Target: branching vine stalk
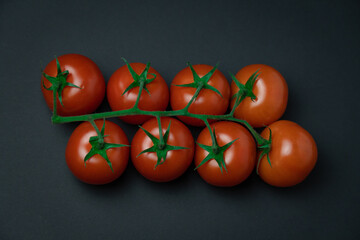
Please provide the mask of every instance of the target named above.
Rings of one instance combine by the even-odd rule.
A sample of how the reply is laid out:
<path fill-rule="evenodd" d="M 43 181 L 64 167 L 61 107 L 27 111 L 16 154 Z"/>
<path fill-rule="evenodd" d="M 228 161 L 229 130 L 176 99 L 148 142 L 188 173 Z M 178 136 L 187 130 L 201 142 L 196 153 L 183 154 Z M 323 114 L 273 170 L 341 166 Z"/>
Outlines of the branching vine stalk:
<path fill-rule="evenodd" d="M 152 116 L 157 118 L 159 129 L 159 137 L 158 141 L 153 138 L 154 146 L 156 141 L 157 149 L 150 149 L 157 152 L 159 159 L 157 165 L 164 163 L 160 158 L 166 157 L 166 153 L 170 148 L 166 149 L 166 146 L 173 147 L 171 150 L 184 149 L 174 146 L 167 145 L 162 132 L 161 121 L 161 117 L 170 117 L 181 116 L 190 117 L 202 120 L 209 131 L 212 139 L 212 146 L 202 146 L 198 143 L 196 143 L 210 153 L 197 168 L 210 159 L 216 159 L 221 170 L 227 171 L 224 161 L 222 157 L 223 153 L 235 140 L 223 146 L 219 146 L 216 140 L 215 129 L 212 130 L 208 120 L 216 120 L 231 121 L 239 123 L 246 127 L 256 140 L 258 149 L 262 151 L 259 158 L 257 166 L 259 166 L 259 162 L 262 156 L 266 154 L 270 165 L 269 153 L 271 146 L 271 139 L 265 139 L 245 120 L 235 118 L 234 115 L 235 110 L 246 97 L 250 97 L 253 101 L 256 97 L 252 91 L 253 86 L 260 73 L 257 71 L 251 76 L 245 85 L 241 84 L 231 72 L 230 74 L 233 80 L 239 88 L 239 91 L 231 98 L 235 98 L 235 103 L 229 114 L 217 115 L 195 114 L 188 111 L 191 104 L 195 101 L 202 89 L 209 89 L 217 93 L 222 97 L 221 93 L 216 89 L 207 83 L 217 68 L 218 64 L 207 74 L 201 78 L 197 74 L 190 63 L 188 63 L 194 77 L 194 82 L 189 84 L 177 85 L 180 87 L 189 87 L 196 88 L 194 95 L 185 107 L 179 110 L 161 111 L 152 111 L 142 110 L 138 107 L 143 89 L 147 90 L 145 94 L 150 94 L 145 85 L 150 83 L 157 77 L 154 73 L 152 78 L 147 80 L 148 70 L 151 63 L 147 63 L 145 70 L 138 76 L 124 58 L 123 58 L 134 80 L 134 82 L 125 90 L 123 94 L 135 87 L 139 87 L 138 95 L 135 103 L 132 108 L 124 110 L 97 113 L 74 116 L 59 116 L 57 113 L 57 97 L 61 96 L 61 92 L 56 89 L 47 89 L 53 91 L 53 114 L 51 119 L 54 124 L 85 121 L 89 121 L 97 131 L 98 137 L 96 140 L 104 143 L 103 133 L 98 130 L 95 124 L 94 120 L 125 116 L 142 115 Z M 58 76 L 61 73 L 60 66 L 58 66 Z M 50 77 L 42 73 L 46 78 Z M 73 88 L 74 86 L 67 85 Z M 147 149 L 147 152 L 151 151 Z M 111 163 L 108 165 L 111 167 Z"/>

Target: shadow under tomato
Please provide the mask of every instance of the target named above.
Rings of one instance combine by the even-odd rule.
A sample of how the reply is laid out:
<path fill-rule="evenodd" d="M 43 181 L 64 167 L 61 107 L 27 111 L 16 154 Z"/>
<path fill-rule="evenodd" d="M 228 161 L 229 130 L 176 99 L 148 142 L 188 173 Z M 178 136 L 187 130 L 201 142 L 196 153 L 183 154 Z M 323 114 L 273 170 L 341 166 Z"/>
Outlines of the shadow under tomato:
<path fill-rule="evenodd" d="M 202 181 L 205 188 L 210 191 L 217 195 L 221 195 L 223 197 L 235 197 L 235 199 L 238 195 L 247 196 L 245 195 L 250 196 L 252 195 L 248 193 L 250 193 L 257 187 L 258 177 L 254 171 L 247 179 L 238 185 L 230 187 L 220 187 L 211 185 L 207 183 L 199 176 L 198 177 L 199 181 Z"/>
<path fill-rule="evenodd" d="M 80 181 L 75 177 L 73 177 L 74 179 L 74 184 L 77 184 L 78 188 L 86 192 L 86 194 L 95 195 L 98 197 L 101 196 L 101 198 L 115 198 L 120 196 L 125 193 L 127 193 L 134 190 L 132 184 L 131 184 L 136 176 L 134 176 L 136 171 L 133 167 L 129 164 L 125 171 L 124 172 L 119 178 L 112 182 L 107 184 L 101 185 L 94 185 L 85 183 Z"/>
<path fill-rule="evenodd" d="M 145 178 L 139 173 L 138 172 L 136 177 L 141 178 L 141 183 L 145 185 L 145 187 L 158 191 L 162 191 L 170 193 L 179 192 L 180 192 L 189 187 L 191 187 L 193 180 L 194 182 L 194 176 L 193 178 L 194 173 L 193 166 L 190 166 L 185 172 L 185 173 L 178 178 L 174 180 L 167 182 L 154 182 L 149 180 Z"/>

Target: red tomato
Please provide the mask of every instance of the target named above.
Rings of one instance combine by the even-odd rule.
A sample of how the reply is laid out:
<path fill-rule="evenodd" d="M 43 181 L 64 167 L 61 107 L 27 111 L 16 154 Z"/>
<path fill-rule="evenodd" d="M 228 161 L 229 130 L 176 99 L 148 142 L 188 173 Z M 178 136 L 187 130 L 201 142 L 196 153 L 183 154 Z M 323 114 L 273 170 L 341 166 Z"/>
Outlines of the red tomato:
<path fill-rule="evenodd" d="M 99 106 L 103 100 L 105 93 L 105 82 L 101 72 L 98 67 L 93 61 L 86 57 L 78 54 L 68 54 L 58 57 L 62 72 L 68 70 L 70 74 L 66 77 L 67 82 L 71 83 L 81 88 L 66 86 L 62 92 L 62 97 L 63 107 L 60 103 L 58 98 L 57 102 L 57 113 L 61 116 L 66 116 L 88 114 L 94 112 Z M 55 58 L 48 64 L 44 70 L 46 74 L 53 77 L 57 77 L 57 66 Z M 50 109 L 53 109 L 53 91 L 46 90 L 42 83 L 41 85 L 42 93 Z M 51 87 L 53 85 L 43 75 L 41 80 L 47 88 Z"/>
<path fill-rule="evenodd" d="M 260 177 L 268 184 L 279 187 L 287 187 L 295 185 L 303 181 L 309 174 L 315 166 L 317 159 L 317 146 L 312 136 L 303 128 L 297 124 L 291 121 L 281 120 L 268 125 L 272 132 L 272 140 L 271 149 L 269 155 L 271 166 L 269 164 L 266 156 L 261 158 L 258 172 Z M 269 139 L 269 129 L 265 129 L 261 134 L 262 138 Z"/>
<path fill-rule="evenodd" d="M 167 182 L 175 179 L 182 175 L 190 165 L 192 161 L 194 152 L 194 141 L 191 133 L 187 127 L 177 119 L 171 118 L 161 118 L 161 122 L 163 134 L 165 133 L 171 121 L 171 123 L 167 145 L 185 147 L 186 149 L 167 151 L 166 160 L 155 168 L 158 158 L 156 152 L 149 152 L 141 154 L 140 153 L 154 145 L 150 138 L 145 134 L 144 130 L 139 129 L 132 140 L 131 149 L 131 158 L 134 165 L 141 175 L 152 181 L 159 182 Z M 145 129 L 158 139 L 159 139 L 159 128 L 156 118 L 152 118 L 141 126 Z"/>
<path fill-rule="evenodd" d="M 256 145 L 252 136 L 246 128 L 237 123 L 225 121 L 222 121 L 211 124 L 211 128 L 215 130 L 216 139 L 220 147 L 223 146 L 236 139 L 230 147 L 226 149 L 223 155 L 224 161 L 227 169 L 227 173 L 225 170 L 221 171 L 217 161 L 214 159 L 209 160 L 197 169 L 198 172 L 203 179 L 208 183 L 212 185 L 219 186 L 228 187 L 237 185 L 244 181 L 250 175 L 254 168 L 256 160 Z M 209 131 L 206 127 L 198 136 L 197 142 L 208 146 L 212 146 L 212 139 Z M 198 166 L 207 156 L 210 153 L 197 145 L 195 153 L 195 165 Z"/>
<path fill-rule="evenodd" d="M 256 98 L 253 102 L 249 97 L 245 98 L 235 110 L 234 117 L 246 120 L 252 127 L 263 127 L 279 119 L 285 111 L 287 105 L 288 95 L 288 89 L 286 81 L 280 73 L 275 69 L 269 66 L 262 64 L 252 64 L 254 65 L 249 65 L 241 69 L 235 76 L 239 81 L 240 83 L 245 84 L 251 75 L 258 70 L 260 74 L 257 79 L 253 87 L 253 92 Z M 239 89 L 235 82 L 231 82 L 231 96 L 233 96 Z M 231 107 L 233 107 L 236 99 L 232 99 L 231 103 Z"/>
<path fill-rule="evenodd" d="M 133 88 L 123 95 L 124 92 L 134 80 L 127 66 L 125 65 L 115 71 L 108 82 L 107 89 L 107 98 L 111 108 L 113 111 L 129 109 L 133 107 L 136 101 L 139 91 L 139 87 Z M 142 110 L 155 111 L 163 111 L 167 109 L 169 98 L 169 92 L 168 87 L 165 81 L 161 76 L 154 68 L 150 67 L 148 73 L 147 79 L 150 79 L 154 77 L 151 73 L 156 74 L 156 78 L 150 83 L 145 85 L 149 92 L 148 94 L 145 90 L 143 90 L 140 98 L 138 107 Z M 151 116 L 145 116 L 131 116 L 119 117 L 125 122 L 133 124 L 140 124 L 151 118 Z M 146 65 L 142 63 L 130 63 L 130 65 L 139 76 L 145 69 Z"/>
<path fill-rule="evenodd" d="M 197 114 L 218 115 L 224 114 L 228 109 L 230 93 L 230 87 L 228 82 L 224 75 L 218 70 L 216 70 L 207 83 L 216 88 L 221 93 L 222 97 L 217 93 L 209 89 L 202 89 L 194 102 L 190 106 L 188 110 L 191 113 Z M 195 93 L 196 88 L 188 87 L 180 87 L 175 85 L 189 84 L 194 82 L 194 78 L 191 69 L 188 67 L 178 73 L 173 80 L 170 89 L 170 102 L 173 110 L 179 110 L 185 108 Z M 194 69 L 200 78 L 204 76 L 214 68 L 208 65 L 198 64 L 200 65 L 193 65 Z M 189 125 L 196 126 L 204 126 L 204 122 L 198 119 L 180 116 L 178 118 Z"/>
<path fill-rule="evenodd" d="M 123 147 L 113 148 L 106 150 L 107 156 L 112 164 L 113 172 L 111 169 L 106 160 L 98 154 L 93 156 L 84 163 L 84 159 L 92 147 L 89 141 L 90 137 L 98 135 L 92 125 L 88 122 L 83 122 L 73 132 L 68 142 L 66 150 L 66 161 L 69 168 L 74 175 L 80 180 L 86 183 L 99 185 L 109 183 L 117 179 L 124 171 L 128 163 L 129 155 L 129 147 Z M 105 126 L 104 139 L 106 143 L 124 144 L 128 145 L 128 141 L 126 136 L 122 129 L 117 125 L 109 121 L 105 121 Z M 95 122 L 98 128 L 101 129 L 103 124 L 103 120 L 97 120 Z"/>

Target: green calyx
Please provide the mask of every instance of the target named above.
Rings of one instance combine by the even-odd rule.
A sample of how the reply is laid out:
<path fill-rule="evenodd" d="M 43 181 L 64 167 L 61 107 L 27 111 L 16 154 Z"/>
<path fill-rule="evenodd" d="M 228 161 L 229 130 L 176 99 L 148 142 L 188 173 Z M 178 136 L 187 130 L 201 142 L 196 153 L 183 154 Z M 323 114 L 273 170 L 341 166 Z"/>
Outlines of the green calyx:
<path fill-rule="evenodd" d="M 224 153 L 237 139 L 234 140 L 220 147 L 218 144 L 216 139 L 215 128 L 214 128 L 212 132 L 210 128 L 209 130 L 211 135 L 212 141 L 212 146 L 208 146 L 197 142 L 198 145 L 202 148 L 208 152 L 208 154 L 202 161 L 195 169 L 196 170 L 197 169 L 210 160 L 214 159 L 218 163 L 221 173 L 223 173 L 223 168 L 227 172 L 228 172 L 226 166 L 224 158 Z"/>
<path fill-rule="evenodd" d="M 246 97 L 250 97 L 252 101 L 255 101 L 256 97 L 252 90 L 256 80 L 260 73 L 258 73 L 259 69 L 257 71 L 252 74 L 245 84 L 245 85 L 239 82 L 239 81 L 230 71 L 229 73 L 231 76 L 233 80 L 239 89 L 237 93 L 235 93 L 232 97 L 232 99 L 236 98 L 235 104 L 234 105 L 233 110 L 231 113 L 232 115 L 236 108 Z"/>
<path fill-rule="evenodd" d="M 142 151 L 137 157 L 144 153 L 151 152 L 155 152 L 157 155 L 157 163 L 156 163 L 154 168 L 155 168 L 159 165 L 163 164 L 165 162 L 167 154 L 169 151 L 176 150 L 187 149 L 186 147 L 176 146 L 174 146 L 167 144 L 167 141 L 169 136 L 171 121 L 170 122 L 166 131 L 164 135 L 162 135 L 162 129 L 161 125 L 160 118 L 158 118 L 159 128 L 159 132 L 160 136 L 159 139 L 157 138 L 145 129 L 143 127 L 139 126 L 151 140 L 153 142 L 153 146 Z"/>
<path fill-rule="evenodd" d="M 122 59 L 125 63 L 127 66 L 130 73 L 131 74 L 134 81 L 128 86 L 122 94 L 123 95 L 131 89 L 136 88 L 134 87 L 139 87 L 142 85 L 144 90 L 150 95 L 150 93 L 146 86 L 148 84 L 152 82 L 156 78 L 156 74 L 152 73 L 148 73 L 150 66 L 150 62 L 147 63 L 145 68 L 143 72 L 139 75 L 135 72 L 125 58 L 122 58 Z M 153 78 L 147 79 L 147 75 L 149 74 L 153 76 Z"/>
<path fill-rule="evenodd" d="M 271 150 L 272 136 L 272 132 L 270 128 L 269 129 L 270 133 L 269 134 L 269 138 L 268 140 L 264 139 L 261 140 L 263 140 L 261 144 L 258 145 L 258 148 L 261 152 L 259 156 L 256 169 L 256 173 L 259 174 L 258 170 L 259 168 L 260 162 L 264 155 L 266 154 L 268 162 L 270 166 L 271 167 L 272 167 L 270 159 L 269 154 Z"/>
<path fill-rule="evenodd" d="M 120 144 L 108 143 L 104 141 L 104 138 L 108 136 L 109 135 L 104 135 L 105 127 L 105 118 L 104 121 L 101 131 L 98 129 L 94 121 L 90 119 L 90 122 L 96 131 L 98 136 L 94 136 L 90 137 L 89 142 L 92 146 L 91 149 L 85 157 L 84 160 L 85 167 L 86 166 L 86 162 L 93 156 L 97 154 L 98 154 L 104 158 L 109 166 L 113 172 L 112 164 L 108 157 L 106 152 L 108 149 L 122 147 L 129 147 L 129 145 Z"/>
<path fill-rule="evenodd" d="M 74 84 L 67 82 L 67 78 L 69 74 L 69 70 L 61 71 L 61 66 L 56 56 L 57 71 L 57 75 L 58 76 L 54 77 L 48 75 L 44 72 L 42 72 L 42 75 L 52 84 L 49 88 L 45 86 L 44 81 L 45 80 L 42 81 L 43 87 L 47 90 L 56 92 L 58 96 L 59 101 L 62 106 L 64 106 L 62 100 L 62 95 L 63 89 L 67 86 L 71 87 L 75 87 L 81 89 L 79 86 L 77 86 Z"/>
<path fill-rule="evenodd" d="M 191 70 L 193 75 L 194 82 L 193 83 L 177 85 L 174 86 L 185 87 L 190 87 L 198 89 L 208 89 L 213 91 L 220 95 L 222 97 L 223 97 L 219 90 L 212 86 L 208 84 L 208 82 L 215 71 L 218 67 L 219 64 L 217 63 L 215 67 L 210 70 L 207 74 L 202 77 L 199 77 L 199 76 L 194 69 L 192 65 L 188 62 L 187 64 Z"/>

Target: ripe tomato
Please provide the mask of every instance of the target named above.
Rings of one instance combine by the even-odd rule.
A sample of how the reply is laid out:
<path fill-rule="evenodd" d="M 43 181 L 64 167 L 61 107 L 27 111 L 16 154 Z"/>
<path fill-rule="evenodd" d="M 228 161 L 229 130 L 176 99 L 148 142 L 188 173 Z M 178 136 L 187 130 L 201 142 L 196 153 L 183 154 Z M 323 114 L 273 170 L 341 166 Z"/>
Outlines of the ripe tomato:
<path fill-rule="evenodd" d="M 215 71 L 207 83 L 214 87 L 221 93 L 222 97 L 217 93 L 209 89 L 202 89 L 194 102 L 190 106 L 188 110 L 191 113 L 198 114 L 219 115 L 223 114 L 227 111 L 229 102 L 230 92 L 230 87 L 228 82 L 224 75 L 218 70 Z M 178 73 L 173 80 L 170 89 L 170 102 L 173 110 L 179 110 L 185 107 L 196 92 L 196 88 L 175 86 L 178 85 L 189 84 L 194 82 L 194 77 L 189 66 Z M 200 78 L 204 76 L 214 68 L 208 65 L 198 64 L 200 65 L 193 65 L 194 69 Z M 196 126 L 204 126 L 204 122 L 198 119 L 180 116 L 178 118 L 189 125 Z"/>
<path fill-rule="evenodd" d="M 259 70 L 260 75 L 258 77 L 253 87 L 253 92 L 257 98 L 253 101 L 248 97 L 243 100 L 236 109 L 234 113 L 234 117 L 245 120 L 254 127 L 263 127 L 279 119 L 285 111 L 287 105 L 288 95 L 288 89 L 286 81 L 280 73 L 275 69 L 269 66 L 262 64 L 252 64 L 254 65 L 249 65 L 241 69 L 235 76 L 239 81 L 240 83 L 245 84 L 249 78 L 255 71 Z M 231 96 L 233 96 L 239 89 L 233 80 L 231 84 Z M 236 99 L 232 99 L 231 103 L 231 107 L 233 107 Z"/>
<path fill-rule="evenodd" d="M 144 150 L 154 146 L 153 142 L 146 134 L 143 129 L 139 129 L 133 138 L 131 146 L 131 158 L 134 165 L 141 175 L 152 181 L 159 182 L 167 182 L 175 179 L 182 175 L 190 165 L 192 161 L 194 152 L 194 141 L 191 133 L 187 127 L 177 119 L 165 117 L 167 118 L 161 118 L 161 126 L 164 135 L 170 123 L 170 127 L 167 144 L 173 146 L 185 147 L 186 149 L 167 151 L 166 160 L 155 168 L 158 158 L 156 152 L 147 152 L 140 154 Z M 158 139 L 159 139 L 159 128 L 156 118 L 152 118 L 143 124 L 142 127 Z"/>
<path fill-rule="evenodd" d="M 62 96 L 63 107 L 60 103 L 59 99 L 57 99 L 57 111 L 58 115 L 63 116 L 80 115 L 94 112 L 99 106 L 103 100 L 105 93 L 105 82 L 102 74 L 97 65 L 93 61 L 86 57 L 78 54 L 68 54 L 58 57 L 59 64 L 60 62 L 61 71 L 68 71 L 69 75 L 67 76 L 66 81 L 79 87 L 79 88 L 69 86 L 65 86 L 61 94 Z M 50 109 L 53 109 L 53 92 L 44 88 L 43 83 L 47 89 L 53 85 L 43 75 L 41 81 L 42 82 L 41 87 L 43 95 Z M 56 77 L 58 73 L 56 60 L 54 59 L 48 64 L 44 70 L 44 73 L 52 77 Z"/>
<path fill-rule="evenodd" d="M 109 183 L 117 179 L 124 171 L 128 163 L 129 155 L 129 147 L 124 147 L 112 148 L 105 151 L 112 165 L 112 170 L 105 159 L 98 154 L 93 156 L 84 163 L 84 157 L 88 154 L 92 147 L 89 141 L 90 137 L 97 136 L 96 130 L 93 127 L 89 122 L 83 122 L 73 132 L 68 142 L 66 150 L 66 161 L 69 168 L 74 175 L 80 180 L 86 183 L 99 185 Z M 128 141 L 126 136 L 122 129 L 117 125 L 109 121 L 105 121 L 105 126 L 104 139 L 106 143 L 124 144 L 128 145 Z M 98 128 L 101 129 L 103 124 L 103 120 L 97 120 L 95 122 Z"/>
<path fill-rule="evenodd" d="M 115 71 L 111 77 L 107 85 L 107 98 L 111 108 L 114 111 L 128 109 L 132 108 L 135 104 L 139 91 L 139 87 L 132 88 L 123 95 L 124 92 L 134 80 L 127 66 L 125 65 Z M 155 77 L 151 74 L 156 74 L 156 78 L 150 83 L 145 85 L 149 92 L 149 93 L 143 90 L 140 98 L 138 107 L 142 110 L 157 111 L 162 111 L 167 109 L 169 98 L 169 92 L 168 87 L 165 81 L 159 73 L 154 68 L 150 67 L 148 73 L 147 80 Z M 124 117 L 119 117 L 124 121 L 133 124 L 140 124 L 151 118 L 151 116 L 126 116 Z M 146 65 L 142 63 L 130 63 L 131 68 L 139 75 L 144 71 Z"/>
<path fill-rule="evenodd" d="M 201 177 L 208 183 L 217 186 L 221 186 L 228 187 L 237 185 L 244 181 L 251 173 L 254 168 L 256 160 L 256 145 L 252 136 L 246 128 L 237 123 L 225 121 L 222 121 L 211 124 L 211 128 L 215 130 L 216 139 L 220 147 L 225 145 L 234 140 L 233 144 L 224 151 L 223 157 L 227 171 L 221 171 L 218 162 L 214 159 L 209 160 L 198 168 L 197 170 Z M 208 128 L 204 128 L 198 136 L 197 143 L 212 146 L 212 140 Z M 197 145 L 195 152 L 195 165 L 198 166 L 207 156 L 210 153 Z"/>
<path fill-rule="evenodd" d="M 317 146 L 312 136 L 303 128 L 297 124 L 290 121 L 282 120 L 272 123 L 269 127 L 272 133 L 272 142 L 269 154 L 271 165 L 269 164 L 266 156 L 263 156 L 260 162 L 258 172 L 260 177 L 268 184 L 279 187 L 287 187 L 295 185 L 303 181 L 309 174 L 315 166 L 317 159 Z M 265 129 L 261 134 L 262 138 L 269 139 L 269 129 Z"/>

